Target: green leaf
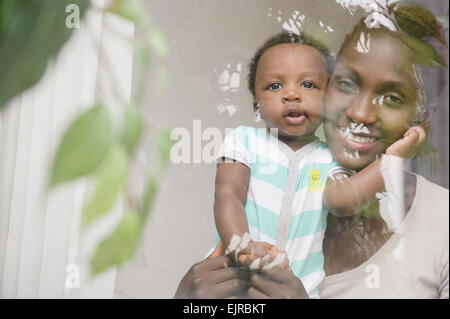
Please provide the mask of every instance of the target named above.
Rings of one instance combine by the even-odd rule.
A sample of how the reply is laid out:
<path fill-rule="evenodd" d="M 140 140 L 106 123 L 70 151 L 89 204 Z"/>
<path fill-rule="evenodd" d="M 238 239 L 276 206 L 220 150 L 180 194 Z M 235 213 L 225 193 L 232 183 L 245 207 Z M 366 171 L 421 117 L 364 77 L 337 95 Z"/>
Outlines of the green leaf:
<path fill-rule="evenodd" d="M 399 26 L 402 30 L 415 37 L 420 38 L 429 37 L 433 37 L 437 39 L 444 44 L 447 43 L 441 33 L 441 27 L 439 23 L 436 19 L 433 13 L 424 7 L 416 5 L 409 5 L 401 7 L 394 11 L 396 21 Z"/>
<path fill-rule="evenodd" d="M 170 158 L 170 150 L 174 143 L 175 142 L 170 139 L 170 130 L 164 129 L 162 129 L 158 131 L 157 136 L 157 143 L 159 158 L 159 165 L 160 169 L 164 168 L 168 162 Z"/>
<path fill-rule="evenodd" d="M 406 33 L 401 31 L 400 34 L 401 38 L 414 53 L 414 63 L 430 66 L 434 67 L 436 65 L 444 67 L 448 67 L 445 62 L 439 55 L 432 45 L 420 39 L 413 37 Z"/>
<path fill-rule="evenodd" d="M 146 189 L 145 189 L 142 201 L 142 204 L 140 208 L 140 213 L 143 221 L 144 223 L 152 206 L 158 190 L 158 186 L 157 181 L 155 178 L 150 178 L 147 183 Z"/>
<path fill-rule="evenodd" d="M 73 123 L 64 135 L 58 148 L 52 167 L 50 186 L 52 186 L 84 176 L 88 175 L 96 170 L 102 162 L 107 154 L 111 143 L 111 125 L 108 112 L 104 106 L 98 105 L 81 114 Z"/>
<path fill-rule="evenodd" d="M 153 28 L 149 33 L 148 38 L 151 46 L 155 53 L 160 57 L 166 57 L 168 54 L 169 49 L 168 46 L 167 41 L 164 35 L 160 30 L 156 29 Z"/>
<path fill-rule="evenodd" d="M 148 46 L 143 40 L 139 38 L 135 38 L 132 43 L 133 45 L 134 60 L 135 60 L 137 65 L 140 69 L 143 68 L 147 68 L 149 64 L 150 56 L 150 50 Z"/>
<path fill-rule="evenodd" d="M 106 8 L 106 11 L 116 14 L 126 19 L 134 22 L 137 24 L 142 24 L 147 22 L 144 13 L 146 12 L 140 1 L 120 0 L 113 0 L 110 5 L 110 6 Z"/>
<path fill-rule="evenodd" d="M 12 18 L 15 11 L 14 9 L 18 2 L 17 0 L 3 0 L 0 4 L 0 39 L 3 35 L 3 31 L 7 29 L 9 22 L 10 24 L 11 18 Z"/>
<path fill-rule="evenodd" d="M 84 211 L 82 225 L 84 227 L 100 216 L 110 211 L 116 201 L 118 195 L 122 189 L 126 178 L 127 170 L 127 155 L 125 151 L 121 146 L 118 145 L 112 148 L 100 169 L 97 187 L 92 199 L 86 207 Z"/>
<path fill-rule="evenodd" d="M 56 56 L 60 49 L 70 36 L 74 29 L 67 28 L 65 24 L 68 14 L 65 10 L 68 4 L 74 4 L 78 6 L 81 20 L 90 4 L 90 0 L 47 0 L 43 1 L 15 0 L 0 0 L 0 7 L 0 109 L 4 107 L 11 98 L 36 84 L 44 73 L 48 62 L 51 58 Z"/>
<path fill-rule="evenodd" d="M 127 106 L 125 110 L 125 119 L 124 130 L 122 136 L 122 141 L 126 148 L 130 155 L 138 143 L 140 139 L 142 133 L 143 127 L 143 123 L 140 114 L 135 106 Z"/>
<path fill-rule="evenodd" d="M 118 266 L 129 260 L 133 257 L 136 248 L 142 231 L 142 225 L 138 214 L 134 212 L 128 212 L 123 217 L 116 229 L 106 238 L 100 243 L 91 261 L 91 273 L 95 275 L 105 271 L 111 267 Z"/>

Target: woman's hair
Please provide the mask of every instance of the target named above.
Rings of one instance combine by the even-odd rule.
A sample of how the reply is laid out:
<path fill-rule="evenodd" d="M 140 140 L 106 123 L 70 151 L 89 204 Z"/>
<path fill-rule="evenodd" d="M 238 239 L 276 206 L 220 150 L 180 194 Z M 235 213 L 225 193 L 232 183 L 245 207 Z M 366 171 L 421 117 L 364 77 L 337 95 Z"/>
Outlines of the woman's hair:
<path fill-rule="evenodd" d="M 387 11 L 388 15 L 384 15 L 381 21 L 385 21 L 385 24 L 379 24 L 375 27 L 371 27 L 371 14 L 362 18 L 345 38 L 340 50 L 338 56 L 363 33 L 366 39 L 369 34 L 373 37 L 382 36 L 390 36 L 401 41 L 411 57 L 411 64 L 414 65 L 416 83 L 419 89 L 418 109 L 420 113 L 425 113 L 427 104 L 428 106 L 443 93 L 447 81 L 446 77 L 447 73 L 448 57 L 448 46 L 443 35 L 442 27 L 431 12 L 420 5 L 409 2 L 402 3 L 400 1 L 395 8 L 387 6 Z"/>
<path fill-rule="evenodd" d="M 264 53 L 270 48 L 282 44 L 286 44 L 295 43 L 307 45 L 311 46 L 318 50 L 322 54 L 326 61 L 328 75 L 331 73 L 334 65 L 334 60 L 326 46 L 319 41 L 310 36 L 303 33 L 299 35 L 285 31 L 282 31 L 265 41 L 263 45 L 258 49 L 253 57 L 250 61 L 248 68 L 249 68 L 248 81 L 248 88 L 252 94 L 254 98 L 256 98 L 255 91 L 255 81 L 257 68 L 259 61 Z"/>

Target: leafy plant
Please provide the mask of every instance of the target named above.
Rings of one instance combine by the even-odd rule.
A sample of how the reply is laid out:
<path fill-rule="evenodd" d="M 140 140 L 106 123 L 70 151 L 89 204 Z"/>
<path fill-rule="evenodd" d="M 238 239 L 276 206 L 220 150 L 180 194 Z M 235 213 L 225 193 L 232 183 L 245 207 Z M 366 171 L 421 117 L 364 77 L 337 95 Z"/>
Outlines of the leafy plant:
<path fill-rule="evenodd" d="M 156 195 L 162 170 L 166 165 L 171 144 L 168 131 L 145 125 L 138 108 L 142 95 L 143 86 L 139 84 L 134 103 L 123 105 L 123 129 L 119 134 L 113 125 L 106 104 L 100 101 L 78 116 L 67 129 L 62 138 L 53 161 L 49 181 L 50 188 L 87 176 L 95 182 L 95 188 L 84 208 L 82 219 L 82 229 L 89 227 L 93 222 L 110 211 L 121 194 L 126 198 L 131 197 L 126 188 L 129 167 L 137 147 L 144 133 L 149 132 L 155 136 L 159 156 L 155 163 L 156 173 L 149 174 L 145 189 L 141 199 L 126 201 L 126 212 L 114 231 L 100 243 L 91 261 L 91 273 L 95 275 L 129 260 L 133 255 Z M 132 43 L 135 61 L 139 64 L 141 70 L 148 70 L 150 53 L 160 60 L 157 69 L 160 79 L 155 85 L 160 93 L 164 89 L 167 76 L 165 61 L 169 49 L 164 36 L 156 27 L 152 26 L 141 1 L 112 0 L 107 8 L 92 7 L 90 0 L 1 0 L 0 5 L 0 67 L 2 71 L 0 78 L 0 109 L 13 97 L 36 83 L 42 76 L 48 63 L 58 52 L 71 35 L 72 29 L 66 27 L 66 7 L 70 4 L 78 6 L 81 19 L 89 8 L 118 15 L 133 22 L 142 32 L 135 35 Z"/>

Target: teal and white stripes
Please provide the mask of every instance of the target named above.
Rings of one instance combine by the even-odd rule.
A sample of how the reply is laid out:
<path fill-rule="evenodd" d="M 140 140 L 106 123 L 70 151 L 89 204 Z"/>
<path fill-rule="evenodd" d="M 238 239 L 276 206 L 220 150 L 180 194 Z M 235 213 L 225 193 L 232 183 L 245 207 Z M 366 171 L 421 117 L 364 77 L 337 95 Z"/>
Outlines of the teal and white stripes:
<path fill-rule="evenodd" d="M 312 296 L 317 296 L 317 287 L 324 277 L 322 245 L 326 224 L 327 211 L 323 208 L 322 201 L 323 192 L 329 171 L 337 165 L 325 144 L 318 141 L 309 144 L 295 152 L 288 146 L 273 136 L 265 129 L 258 129 L 250 127 L 240 126 L 234 130 L 226 137 L 222 146 L 217 155 L 217 163 L 223 157 L 237 160 L 250 168 L 250 180 L 247 201 L 245 205 L 246 214 L 252 239 L 256 241 L 264 241 L 272 244 L 281 243 L 285 247 L 277 247 L 286 250 L 290 261 L 290 266 L 295 275 L 301 279 L 307 292 Z M 285 234 L 280 234 L 280 229 L 286 229 Z M 291 180 L 297 176 L 296 180 Z"/>

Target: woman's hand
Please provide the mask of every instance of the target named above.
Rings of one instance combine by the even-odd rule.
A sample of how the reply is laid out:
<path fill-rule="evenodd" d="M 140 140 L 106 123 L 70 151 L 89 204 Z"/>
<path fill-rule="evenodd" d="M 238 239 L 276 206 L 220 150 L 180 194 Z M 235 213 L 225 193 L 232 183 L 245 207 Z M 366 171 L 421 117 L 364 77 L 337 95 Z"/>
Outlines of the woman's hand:
<path fill-rule="evenodd" d="M 269 270 L 263 270 L 258 273 L 253 274 L 250 281 L 252 285 L 248 291 L 247 296 L 252 299 L 263 299 L 267 298 L 284 299 L 307 299 L 308 297 L 302 283 L 292 272 L 289 266 L 285 265 L 276 266 Z"/>
<path fill-rule="evenodd" d="M 266 243 L 258 243 L 259 247 L 261 251 L 267 251 L 271 258 L 267 258 L 259 264 L 261 270 L 252 274 L 250 280 L 251 286 L 247 292 L 247 297 L 252 299 L 269 298 L 274 298 L 278 299 L 282 298 L 291 299 L 303 299 L 308 298 L 308 296 L 301 281 L 294 275 L 289 265 L 289 261 L 286 257 L 286 252 L 277 249 L 273 246 Z M 256 254 L 252 254 L 247 250 L 245 255 L 240 256 L 239 260 L 243 265 L 248 266 L 252 264 L 255 260 L 261 258 Z"/>
<path fill-rule="evenodd" d="M 223 255 L 223 248 L 220 244 L 212 255 L 205 260 L 198 263 L 194 264 L 186 274 L 181 281 L 174 298 L 185 299 L 210 298 L 226 298 L 245 294 L 250 285 L 248 280 L 249 276 L 249 270 L 238 268 L 229 257 Z"/>

